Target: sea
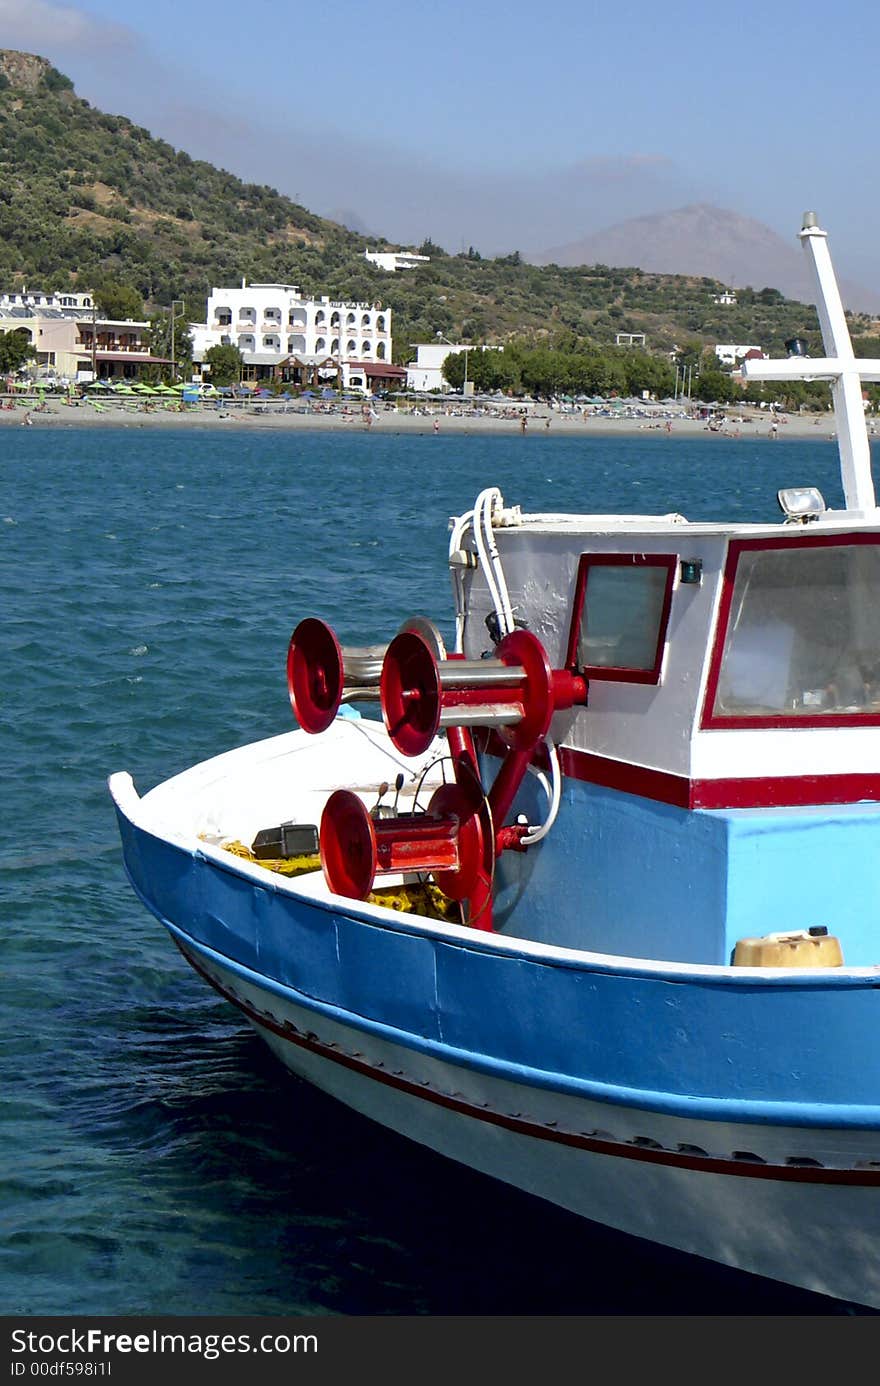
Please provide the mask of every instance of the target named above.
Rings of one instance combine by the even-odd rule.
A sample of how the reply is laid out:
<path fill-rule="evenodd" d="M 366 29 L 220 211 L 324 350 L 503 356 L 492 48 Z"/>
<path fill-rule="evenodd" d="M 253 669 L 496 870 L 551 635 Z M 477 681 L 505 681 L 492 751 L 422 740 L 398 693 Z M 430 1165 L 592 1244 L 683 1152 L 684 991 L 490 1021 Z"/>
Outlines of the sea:
<path fill-rule="evenodd" d="M 779 520 L 778 488 L 817 484 L 830 506 L 842 505 L 836 446 L 825 438 L 805 442 L 640 435 L 619 438 L 471 436 L 223 428 L 51 427 L 0 429 L 2 616 L 0 628 L 0 767 L 2 771 L 0 1069 L 0 1313 L 8 1315 L 388 1316 L 853 1315 L 869 1311 L 688 1258 L 602 1229 L 445 1160 L 369 1122 L 287 1074 L 240 1016 L 197 978 L 127 884 L 106 780 L 114 771 L 129 770 L 139 791 L 226 749 L 291 728 L 284 659 L 291 630 L 307 614 L 330 621 L 344 644 L 384 643 L 411 613 L 429 615 L 452 641 L 447 524 L 491 484 L 525 510 L 685 514 L 691 520 Z"/>

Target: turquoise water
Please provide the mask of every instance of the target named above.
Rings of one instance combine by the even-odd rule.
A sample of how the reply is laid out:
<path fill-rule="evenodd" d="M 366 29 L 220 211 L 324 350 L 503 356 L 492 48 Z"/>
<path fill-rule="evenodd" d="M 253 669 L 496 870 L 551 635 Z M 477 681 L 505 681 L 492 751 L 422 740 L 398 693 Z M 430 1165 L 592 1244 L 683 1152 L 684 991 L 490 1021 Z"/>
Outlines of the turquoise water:
<path fill-rule="evenodd" d="M 0 1069 L 0 1305 L 6 1314 L 846 1314 L 847 1307 L 703 1265 L 612 1235 L 474 1175 L 380 1130 L 288 1076 L 232 1009 L 204 987 L 134 897 L 125 879 L 106 777 L 127 768 L 141 792 L 193 762 L 292 726 L 283 667 L 290 630 L 303 615 L 321 615 L 351 644 L 383 641 L 413 612 L 432 615 L 451 638 L 447 518 L 468 508 L 486 484 L 530 510 L 680 511 L 692 519 L 778 519 L 777 488 L 818 483 L 830 504 L 841 504 L 834 445 L 652 437 L 606 440 L 311 433 L 54 429 L 0 430 L 3 619 L 0 706 L 4 824 L 0 852 L 2 971 Z"/>

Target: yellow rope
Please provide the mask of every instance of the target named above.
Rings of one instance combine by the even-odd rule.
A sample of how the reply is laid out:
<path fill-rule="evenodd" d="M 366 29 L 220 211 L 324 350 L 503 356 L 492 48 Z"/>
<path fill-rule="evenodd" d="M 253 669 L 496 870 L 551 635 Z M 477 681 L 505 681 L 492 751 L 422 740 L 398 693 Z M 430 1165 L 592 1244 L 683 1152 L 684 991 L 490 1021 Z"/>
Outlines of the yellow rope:
<path fill-rule="evenodd" d="M 459 904 L 448 897 L 432 882 L 421 882 L 414 884 L 386 887 L 371 892 L 367 898 L 369 903 L 400 911 L 443 921 L 462 922 Z M 288 877 L 294 877 L 321 869 L 320 855 L 316 854 L 279 859 L 271 858 L 257 858 L 250 848 L 235 839 L 220 844 L 224 850 L 238 857 L 258 864 L 269 870 Z"/>
<path fill-rule="evenodd" d="M 319 854 L 313 854 L 283 858 L 258 858 L 251 849 L 239 841 L 233 840 L 221 844 L 223 849 L 238 857 L 258 864 L 272 871 L 287 876 L 292 877 L 322 869 Z"/>

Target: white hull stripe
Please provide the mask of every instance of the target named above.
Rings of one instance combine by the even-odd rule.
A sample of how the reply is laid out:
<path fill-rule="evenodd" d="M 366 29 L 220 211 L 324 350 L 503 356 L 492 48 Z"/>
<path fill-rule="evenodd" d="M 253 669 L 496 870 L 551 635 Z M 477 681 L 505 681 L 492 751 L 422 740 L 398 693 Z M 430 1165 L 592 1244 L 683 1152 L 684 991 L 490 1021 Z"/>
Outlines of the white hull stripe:
<path fill-rule="evenodd" d="M 521 1113 L 505 1113 L 471 1101 L 460 1094 L 443 1092 L 428 1082 L 408 1078 L 402 1070 L 389 1070 L 383 1062 L 370 1060 L 359 1051 L 346 1051 L 336 1043 L 321 1040 L 314 1032 L 301 1030 L 290 1021 L 279 1019 L 273 1012 L 259 1010 L 206 969 L 202 962 L 176 936 L 174 940 L 194 970 L 224 997 L 242 1011 L 252 1023 L 290 1043 L 371 1080 L 477 1120 L 520 1134 L 602 1155 L 699 1172 L 802 1184 L 880 1187 L 880 1162 L 868 1161 L 849 1167 L 828 1167 L 810 1158 L 791 1156 L 785 1164 L 772 1163 L 751 1153 L 735 1153 L 729 1156 L 714 1156 L 691 1146 L 671 1149 L 646 1136 L 620 1142 L 603 1134 L 562 1130 L 555 1122 L 539 1122 Z"/>

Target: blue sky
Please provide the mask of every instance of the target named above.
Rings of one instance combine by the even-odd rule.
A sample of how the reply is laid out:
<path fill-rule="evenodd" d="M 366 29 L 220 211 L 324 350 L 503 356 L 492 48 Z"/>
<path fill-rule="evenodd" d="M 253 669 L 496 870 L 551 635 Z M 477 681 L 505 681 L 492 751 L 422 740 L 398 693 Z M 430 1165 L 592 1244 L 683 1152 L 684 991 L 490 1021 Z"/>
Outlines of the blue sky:
<path fill-rule="evenodd" d="M 429 236 L 453 252 L 473 244 L 485 254 L 538 251 L 576 239 L 626 218 L 703 201 L 757 219 L 794 243 L 803 210 L 815 209 L 830 235 L 838 270 L 880 289 L 880 196 L 874 128 L 880 29 L 880 6 L 867 0 L 735 5 L 558 0 L 541 8 L 534 0 L 434 0 L 433 5 L 286 5 L 278 0 L 203 4 L 166 0 L 120 5 L 118 0 L 0 0 L 0 46 L 41 53 L 74 80 L 79 94 L 105 110 L 125 114 L 175 145 L 252 181 L 269 183 L 322 215 L 354 214 L 366 229 L 408 245 Z"/>

